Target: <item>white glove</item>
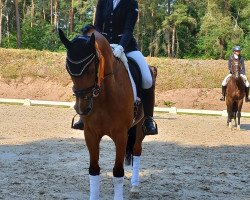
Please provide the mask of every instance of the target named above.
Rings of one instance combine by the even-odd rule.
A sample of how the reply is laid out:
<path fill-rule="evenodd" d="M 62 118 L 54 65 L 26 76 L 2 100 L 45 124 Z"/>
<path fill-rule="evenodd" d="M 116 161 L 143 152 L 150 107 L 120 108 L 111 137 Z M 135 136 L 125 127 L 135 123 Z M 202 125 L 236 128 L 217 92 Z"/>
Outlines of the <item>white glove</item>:
<path fill-rule="evenodd" d="M 124 50 L 122 46 L 121 45 L 117 45 L 114 49 L 113 52 L 114 56 L 118 58 L 122 58 L 121 57 L 123 54 Z"/>

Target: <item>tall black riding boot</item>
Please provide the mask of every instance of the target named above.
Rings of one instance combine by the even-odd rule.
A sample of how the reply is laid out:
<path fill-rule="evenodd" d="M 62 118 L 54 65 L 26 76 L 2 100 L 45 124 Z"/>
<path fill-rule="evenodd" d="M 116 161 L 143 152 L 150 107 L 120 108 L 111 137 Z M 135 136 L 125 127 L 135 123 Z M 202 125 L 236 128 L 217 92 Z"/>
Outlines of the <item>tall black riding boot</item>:
<path fill-rule="evenodd" d="M 249 102 L 250 101 L 248 95 L 249 97 L 249 87 L 245 87 L 245 91 L 246 95 L 245 98 L 245 102 Z"/>
<path fill-rule="evenodd" d="M 155 88 L 153 85 L 152 87 L 148 89 L 144 89 L 142 92 L 142 100 L 144 112 L 145 118 L 143 125 L 143 131 L 145 135 L 154 135 L 158 134 L 158 131 L 157 126 L 153 119 L 153 115 L 155 102 Z"/>
<path fill-rule="evenodd" d="M 221 101 L 225 101 L 226 90 L 227 86 L 222 86 L 222 97 L 220 99 Z"/>

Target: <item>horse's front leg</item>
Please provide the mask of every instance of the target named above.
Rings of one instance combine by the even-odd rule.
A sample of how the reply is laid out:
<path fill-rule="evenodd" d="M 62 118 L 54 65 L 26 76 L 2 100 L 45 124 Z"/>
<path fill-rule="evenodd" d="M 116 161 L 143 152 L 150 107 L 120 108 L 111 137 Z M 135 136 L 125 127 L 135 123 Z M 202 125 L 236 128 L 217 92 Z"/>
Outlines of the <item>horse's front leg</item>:
<path fill-rule="evenodd" d="M 125 131 L 120 132 L 116 137 L 112 138 L 115 144 L 116 148 L 116 155 L 115 164 L 113 170 L 113 174 L 114 192 L 114 200 L 123 200 L 123 190 L 124 172 L 124 159 L 126 151 L 127 139 L 128 130 L 123 130 Z"/>
<path fill-rule="evenodd" d="M 89 171 L 90 190 L 90 200 L 99 200 L 100 196 L 100 176 L 99 157 L 99 147 L 101 138 L 92 132 L 85 130 L 84 134 L 85 134 L 86 145 L 87 145 L 89 153 L 90 158 Z"/>

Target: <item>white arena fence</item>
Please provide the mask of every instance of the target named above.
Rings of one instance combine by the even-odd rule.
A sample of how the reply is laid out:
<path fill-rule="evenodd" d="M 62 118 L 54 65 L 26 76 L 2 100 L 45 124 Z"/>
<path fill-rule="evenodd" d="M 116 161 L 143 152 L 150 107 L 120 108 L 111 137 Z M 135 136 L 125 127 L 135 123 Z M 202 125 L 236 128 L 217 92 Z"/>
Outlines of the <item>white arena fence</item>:
<path fill-rule="evenodd" d="M 59 106 L 73 108 L 75 103 L 74 101 L 72 102 L 66 102 L 50 101 L 40 100 L 20 99 L 10 99 L 0 98 L 0 103 L 11 104 L 18 104 L 26 106 L 51 106 L 56 106 L 61 107 Z M 161 114 L 167 113 L 174 114 L 190 114 L 203 115 L 207 115 L 222 116 L 227 117 L 227 111 L 225 110 L 221 111 L 211 110 L 207 110 L 187 109 L 179 109 L 175 107 L 161 108 L 163 107 L 155 107 L 154 110 L 154 112 Z M 250 113 L 246 112 L 243 112 L 241 113 L 242 117 L 250 117 Z"/>

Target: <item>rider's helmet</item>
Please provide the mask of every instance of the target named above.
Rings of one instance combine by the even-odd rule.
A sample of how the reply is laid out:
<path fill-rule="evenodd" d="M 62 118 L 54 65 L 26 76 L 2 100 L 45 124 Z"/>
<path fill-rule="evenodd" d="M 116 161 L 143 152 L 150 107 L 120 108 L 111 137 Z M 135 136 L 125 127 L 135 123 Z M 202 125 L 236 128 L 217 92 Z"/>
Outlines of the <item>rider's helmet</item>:
<path fill-rule="evenodd" d="M 240 46 L 235 46 L 234 48 L 233 46 L 233 51 L 241 51 L 241 50 Z"/>

